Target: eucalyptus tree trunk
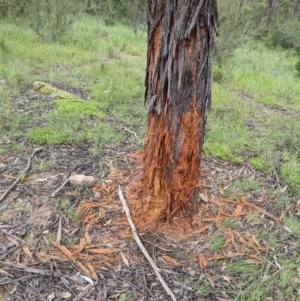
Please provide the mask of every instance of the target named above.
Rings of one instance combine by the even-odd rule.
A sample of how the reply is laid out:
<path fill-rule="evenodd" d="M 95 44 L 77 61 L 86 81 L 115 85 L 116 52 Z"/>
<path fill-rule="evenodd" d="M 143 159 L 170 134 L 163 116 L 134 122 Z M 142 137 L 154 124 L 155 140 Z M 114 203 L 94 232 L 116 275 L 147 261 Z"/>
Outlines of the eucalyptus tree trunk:
<path fill-rule="evenodd" d="M 145 97 L 148 108 L 148 126 L 143 156 L 143 183 L 145 187 L 145 194 L 144 201 L 150 213 L 157 215 L 156 219 L 168 219 L 175 213 L 192 204 L 198 199 L 199 195 L 200 166 L 205 126 L 206 115 L 211 101 L 211 70 L 212 36 L 217 24 L 217 0 L 148 0 L 147 20 L 148 24 L 148 41 L 146 87 Z"/>
<path fill-rule="evenodd" d="M 273 17 L 274 10 L 275 10 L 277 0 L 268 0 L 268 24 L 270 25 L 272 21 Z"/>

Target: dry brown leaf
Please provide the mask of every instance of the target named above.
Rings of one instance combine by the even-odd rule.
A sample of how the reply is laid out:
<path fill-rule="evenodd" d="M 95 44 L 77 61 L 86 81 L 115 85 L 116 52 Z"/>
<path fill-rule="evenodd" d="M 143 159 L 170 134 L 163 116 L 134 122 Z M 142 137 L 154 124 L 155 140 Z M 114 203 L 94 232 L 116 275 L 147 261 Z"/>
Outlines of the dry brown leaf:
<path fill-rule="evenodd" d="M 193 233 L 187 236 L 189 237 L 201 234 L 202 233 L 207 230 L 207 229 L 211 227 L 211 225 L 207 225 L 207 226 L 201 228 L 193 231 Z"/>
<path fill-rule="evenodd" d="M 205 259 L 203 254 L 200 254 L 199 258 L 199 262 L 200 270 L 202 271 L 206 269 L 207 265 L 207 261 Z"/>
<path fill-rule="evenodd" d="M 87 230 L 84 234 L 86 240 L 86 244 L 89 245 L 91 243 L 91 239 L 89 234 Z"/>
<path fill-rule="evenodd" d="M 13 237 L 7 234 L 6 235 L 7 239 L 12 243 L 17 246 L 19 246 L 19 244 L 17 240 Z"/>
<path fill-rule="evenodd" d="M 128 260 L 122 252 L 120 252 L 121 258 L 122 256 L 123 261 L 128 268 L 129 266 L 129 261 Z"/>
<path fill-rule="evenodd" d="M 66 247 L 53 242 L 54 245 L 65 255 L 70 259 L 72 259 L 72 254 Z"/>
<path fill-rule="evenodd" d="M 223 259 L 226 259 L 236 257 L 240 257 L 246 255 L 243 253 L 234 253 L 230 254 L 220 255 L 215 255 L 209 258 L 208 260 L 211 261 Z"/>
<path fill-rule="evenodd" d="M 93 254 L 110 254 L 119 252 L 125 249 L 87 249 L 87 252 Z"/>
<path fill-rule="evenodd" d="M 160 257 L 164 258 L 162 259 L 166 261 L 166 262 L 174 264 L 176 266 L 180 266 L 180 265 L 176 260 L 172 258 L 167 255 L 163 255 Z"/>
<path fill-rule="evenodd" d="M 32 257 L 32 254 L 29 249 L 28 246 L 25 246 L 22 248 L 25 254 L 30 258 Z"/>
<path fill-rule="evenodd" d="M 232 216 L 237 217 L 241 215 L 244 207 L 242 205 L 238 204 L 237 205 L 235 210 L 232 215 Z"/>
<path fill-rule="evenodd" d="M 86 246 L 86 242 L 85 238 L 81 238 L 80 241 L 80 242 L 76 250 L 72 252 L 72 255 L 75 256 L 81 253 L 85 247 Z"/>
<path fill-rule="evenodd" d="M 92 278 L 94 279 L 98 279 L 98 277 L 95 272 L 94 268 L 91 263 L 88 262 L 87 265 L 91 273 Z"/>
<path fill-rule="evenodd" d="M 251 238 L 251 241 L 253 241 L 257 247 L 261 248 L 259 243 L 255 237 L 254 234 Z"/>
<path fill-rule="evenodd" d="M 3 177 L 10 179 L 16 180 L 18 178 L 14 176 L 8 174 L 2 173 Z"/>

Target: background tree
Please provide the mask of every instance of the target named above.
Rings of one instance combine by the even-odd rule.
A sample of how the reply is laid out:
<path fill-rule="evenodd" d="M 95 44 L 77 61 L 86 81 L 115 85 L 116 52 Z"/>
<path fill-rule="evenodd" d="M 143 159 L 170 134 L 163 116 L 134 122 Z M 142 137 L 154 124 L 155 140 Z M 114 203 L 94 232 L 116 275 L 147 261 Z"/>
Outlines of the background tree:
<path fill-rule="evenodd" d="M 143 183 L 146 188 L 145 194 L 146 210 L 152 210 L 154 220 L 159 220 L 168 218 L 178 211 L 197 200 L 199 195 L 200 165 L 204 134 L 206 114 L 211 102 L 211 68 L 212 36 L 217 24 L 217 0 L 190 1 L 178 0 L 148 0 L 148 43 L 146 89 L 146 101 L 148 105 L 148 126 L 144 150 L 143 163 L 144 170 L 143 177 Z"/>

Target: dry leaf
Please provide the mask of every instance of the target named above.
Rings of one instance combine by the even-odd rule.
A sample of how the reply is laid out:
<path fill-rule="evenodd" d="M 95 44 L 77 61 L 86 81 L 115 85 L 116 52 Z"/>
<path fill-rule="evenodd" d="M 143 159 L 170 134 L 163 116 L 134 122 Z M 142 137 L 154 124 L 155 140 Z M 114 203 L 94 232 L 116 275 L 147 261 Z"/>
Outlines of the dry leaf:
<path fill-rule="evenodd" d="M 85 280 L 90 284 L 93 286 L 94 286 L 94 284 L 91 278 L 83 275 L 78 275 Z"/>
<path fill-rule="evenodd" d="M 175 265 L 176 266 L 180 266 L 180 265 L 176 260 L 172 258 L 167 255 L 162 255 L 162 258 L 166 261 Z"/>
<path fill-rule="evenodd" d="M 233 216 L 236 217 L 240 216 L 242 212 L 244 207 L 242 205 L 238 204 L 237 205 L 235 211 L 233 212 Z"/>
<path fill-rule="evenodd" d="M 64 298 L 66 299 L 71 297 L 73 295 L 69 292 L 65 291 L 66 292 L 59 292 L 58 295 L 59 297 Z"/>
<path fill-rule="evenodd" d="M 282 266 L 278 263 L 276 255 L 274 255 L 274 258 L 273 256 L 275 263 L 276 267 L 277 265 L 278 270 L 281 270 L 282 268 Z"/>
<path fill-rule="evenodd" d="M 123 249 L 87 249 L 88 253 L 95 254 L 109 254 L 119 252 Z"/>
<path fill-rule="evenodd" d="M 236 257 L 240 257 L 246 255 L 243 253 L 231 253 L 233 254 L 221 255 L 217 255 L 213 256 L 208 259 L 210 261 L 224 259 Z"/>
<path fill-rule="evenodd" d="M 17 240 L 13 237 L 9 235 L 6 234 L 7 239 L 12 243 L 17 246 L 19 246 L 19 244 Z"/>
<path fill-rule="evenodd" d="M 91 243 L 91 239 L 89 234 L 87 230 L 84 235 L 86 240 L 86 244 L 89 245 Z"/>
<path fill-rule="evenodd" d="M 251 238 L 251 239 L 256 245 L 256 246 L 260 248 L 260 244 L 259 243 L 255 237 L 254 234 Z"/>
<path fill-rule="evenodd" d="M 205 259 L 203 254 L 200 254 L 199 258 L 199 262 L 200 270 L 202 271 L 206 269 L 207 265 L 207 261 Z"/>
<path fill-rule="evenodd" d="M 47 297 L 47 301 L 52 301 L 55 297 L 55 293 L 53 292 Z"/>
<path fill-rule="evenodd" d="M 86 245 L 86 241 L 85 238 L 81 238 L 80 241 L 79 245 L 78 245 L 76 250 L 73 252 L 72 253 L 73 256 L 80 254 L 83 250 Z"/>
<path fill-rule="evenodd" d="M 30 258 L 32 257 L 32 254 L 29 249 L 28 246 L 24 246 L 23 249 L 24 253 Z"/>
<path fill-rule="evenodd" d="M 122 258 L 126 266 L 129 267 L 129 261 L 128 260 L 122 252 L 120 252 Z"/>
<path fill-rule="evenodd" d="M 1 174 L 6 178 L 16 180 L 17 178 L 17 177 L 7 174 L 3 173 Z"/>

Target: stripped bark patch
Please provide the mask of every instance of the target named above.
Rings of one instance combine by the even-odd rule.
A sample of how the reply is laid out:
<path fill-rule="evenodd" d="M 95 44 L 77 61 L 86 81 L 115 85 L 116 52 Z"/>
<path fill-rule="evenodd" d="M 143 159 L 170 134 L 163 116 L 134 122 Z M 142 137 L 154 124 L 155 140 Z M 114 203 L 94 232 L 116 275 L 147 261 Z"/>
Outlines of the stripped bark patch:
<path fill-rule="evenodd" d="M 146 227 L 153 227 L 162 221 L 169 220 L 178 212 L 183 212 L 183 209 L 192 210 L 194 202 L 199 199 L 199 185 L 201 156 L 204 139 L 204 132 L 207 110 L 211 101 L 210 83 L 211 79 L 211 63 L 212 37 L 217 21 L 217 14 L 216 1 L 205 1 L 200 2 L 190 1 L 148 2 L 148 49 L 145 99 L 148 106 L 148 126 L 143 156 L 143 168 L 144 172 L 142 180 L 145 189 L 143 197 L 143 204 L 144 208 L 141 212 L 141 219 L 138 223 L 144 222 Z M 151 216 L 145 214 L 150 211 Z"/>

